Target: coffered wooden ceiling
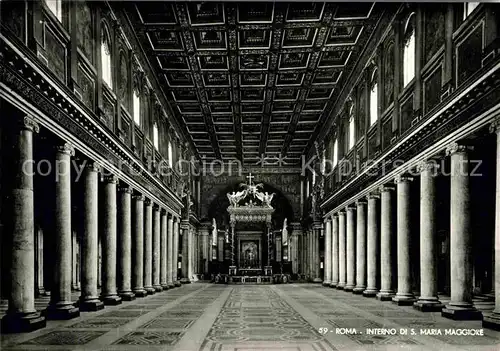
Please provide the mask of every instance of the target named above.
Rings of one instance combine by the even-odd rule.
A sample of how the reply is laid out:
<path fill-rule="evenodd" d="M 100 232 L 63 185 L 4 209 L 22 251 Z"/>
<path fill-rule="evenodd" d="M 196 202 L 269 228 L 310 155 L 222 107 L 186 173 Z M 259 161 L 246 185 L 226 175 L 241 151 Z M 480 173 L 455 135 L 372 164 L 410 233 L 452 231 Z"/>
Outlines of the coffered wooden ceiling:
<path fill-rule="evenodd" d="M 258 163 L 260 156 L 275 157 L 283 154 L 285 164 L 296 165 L 321 127 L 319 122 L 324 120 L 331 110 L 339 93 L 383 13 L 383 5 L 368 3 L 268 3 L 264 2 L 230 3 L 157 2 L 141 2 L 127 5 L 127 14 L 147 55 L 157 72 L 173 111 L 184 124 L 201 158 L 229 160 L 237 158 L 248 164 Z"/>

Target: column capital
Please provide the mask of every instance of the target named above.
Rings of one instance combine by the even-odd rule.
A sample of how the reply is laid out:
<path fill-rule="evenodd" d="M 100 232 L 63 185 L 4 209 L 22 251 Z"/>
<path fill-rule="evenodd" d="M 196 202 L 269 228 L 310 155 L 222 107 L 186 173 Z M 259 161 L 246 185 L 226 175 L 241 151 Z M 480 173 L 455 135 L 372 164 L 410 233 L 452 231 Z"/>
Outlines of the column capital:
<path fill-rule="evenodd" d="M 141 194 L 136 194 L 132 196 L 134 197 L 133 198 L 137 201 L 145 201 L 145 196 Z"/>
<path fill-rule="evenodd" d="M 160 212 L 162 216 L 167 216 L 168 213 L 166 209 L 162 208 L 161 207 Z"/>
<path fill-rule="evenodd" d="M 119 178 L 115 175 L 106 175 L 103 180 L 105 183 L 112 184 L 118 184 L 119 180 Z"/>
<path fill-rule="evenodd" d="M 491 124 L 489 128 L 489 129 L 491 133 L 495 133 L 500 134 L 500 119 L 498 116 Z"/>
<path fill-rule="evenodd" d="M 332 218 L 330 216 L 326 216 L 328 217 L 325 217 L 323 222 L 326 224 L 327 223 L 332 221 Z"/>
<path fill-rule="evenodd" d="M 357 208 L 352 205 L 349 205 L 345 207 L 346 211 L 355 211 L 356 209 Z"/>
<path fill-rule="evenodd" d="M 356 206 L 365 205 L 367 204 L 367 201 L 363 199 L 359 199 L 355 202 Z"/>
<path fill-rule="evenodd" d="M 151 206 L 152 204 L 152 203 L 151 199 L 147 198 L 145 198 L 144 203 L 146 206 Z"/>
<path fill-rule="evenodd" d="M 341 216 L 345 216 L 346 215 L 346 211 L 344 210 L 340 210 L 338 213 L 339 218 Z"/>
<path fill-rule="evenodd" d="M 99 163 L 92 161 L 88 162 L 85 162 L 85 168 L 90 171 L 93 172 L 99 172 L 101 169 L 101 165 Z"/>
<path fill-rule="evenodd" d="M 118 192 L 130 194 L 133 194 L 133 188 L 127 185 L 123 185 L 125 186 L 121 186 L 118 188 Z"/>
<path fill-rule="evenodd" d="M 20 124 L 20 127 L 25 130 L 28 130 L 35 133 L 39 133 L 40 128 L 38 123 L 33 117 L 26 115 L 23 119 Z"/>
<path fill-rule="evenodd" d="M 429 159 L 431 160 L 424 160 L 419 162 L 416 168 L 417 168 L 417 172 L 421 173 L 425 171 L 435 172 L 439 170 L 440 166 L 435 160 Z"/>
<path fill-rule="evenodd" d="M 393 187 L 389 185 L 380 185 L 378 189 L 380 193 L 389 192 L 389 191 L 393 191 L 395 190 L 394 187 Z"/>
<path fill-rule="evenodd" d="M 472 146 L 465 145 L 457 142 L 452 142 L 446 146 L 446 155 L 448 156 L 457 153 L 465 153 L 468 151 L 474 150 Z"/>
<path fill-rule="evenodd" d="M 380 193 L 377 191 L 370 193 L 367 195 L 366 194 L 366 199 L 368 200 L 375 199 L 379 199 L 380 197 Z"/>
<path fill-rule="evenodd" d="M 154 203 L 153 206 L 153 210 L 156 211 L 160 211 L 160 206 L 158 204 Z"/>
<path fill-rule="evenodd" d="M 71 156 L 75 156 L 75 150 L 73 146 L 69 143 L 63 143 L 59 145 L 57 145 L 55 146 L 56 152 L 65 154 Z"/>
<path fill-rule="evenodd" d="M 408 176 L 404 175 L 397 175 L 394 180 L 394 183 L 398 184 L 401 183 L 405 182 L 409 182 L 413 181 L 413 177 Z"/>

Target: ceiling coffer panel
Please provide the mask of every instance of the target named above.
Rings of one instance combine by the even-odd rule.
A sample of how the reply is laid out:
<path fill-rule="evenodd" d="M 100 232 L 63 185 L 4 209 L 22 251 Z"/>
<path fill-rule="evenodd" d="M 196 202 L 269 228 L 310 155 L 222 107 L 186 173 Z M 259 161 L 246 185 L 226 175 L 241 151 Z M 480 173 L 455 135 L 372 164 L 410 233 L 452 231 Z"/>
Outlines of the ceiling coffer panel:
<path fill-rule="evenodd" d="M 308 3 L 260 2 L 236 3 L 147 1 L 127 4 L 127 14 L 136 31 L 144 50 L 163 85 L 165 95 L 178 119 L 183 121 L 200 157 L 228 159 L 238 158 L 247 163 L 255 163 L 261 154 L 282 154 L 290 158 L 290 164 L 297 162 L 315 136 L 317 123 L 332 110 L 337 94 L 341 91 L 362 50 L 384 10 L 384 6 L 367 3 Z"/>

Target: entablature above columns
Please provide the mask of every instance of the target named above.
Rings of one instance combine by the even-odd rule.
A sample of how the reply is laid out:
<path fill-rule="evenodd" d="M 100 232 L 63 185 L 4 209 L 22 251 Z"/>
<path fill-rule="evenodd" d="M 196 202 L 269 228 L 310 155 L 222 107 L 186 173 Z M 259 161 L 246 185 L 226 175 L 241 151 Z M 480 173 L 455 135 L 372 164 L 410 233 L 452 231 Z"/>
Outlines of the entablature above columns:
<path fill-rule="evenodd" d="M 157 175 L 148 170 L 139 159 L 98 122 L 98 117 L 92 117 L 92 113 L 79 102 L 70 97 L 71 93 L 47 74 L 45 70 L 29 51 L 17 47 L 8 41 L 4 36 L 0 35 L 0 80 L 7 89 L 0 89 L 0 97 L 8 101 L 36 123 L 27 126 L 37 131 L 42 126 L 72 145 L 78 151 L 101 165 L 137 190 L 143 193 L 171 211 L 178 214 L 183 206 L 180 195 L 168 188 Z"/>
<path fill-rule="evenodd" d="M 447 145 L 467 137 L 492 123 L 500 111 L 500 97 L 498 93 L 500 86 L 500 63 L 496 59 L 483 67 L 481 71 L 476 74 L 477 79 L 469 84 L 454 91 L 447 100 L 431 112 L 428 117 L 420 120 L 402 135 L 393 141 L 386 151 L 366 163 L 349 178 L 338 185 L 322 202 L 320 206 L 326 215 L 343 207 L 371 191 L 380 185 L 392 181 L 396 176 L 416 167 L 418 163 L 434 157 L 438 154 L 444 154 Z"/>

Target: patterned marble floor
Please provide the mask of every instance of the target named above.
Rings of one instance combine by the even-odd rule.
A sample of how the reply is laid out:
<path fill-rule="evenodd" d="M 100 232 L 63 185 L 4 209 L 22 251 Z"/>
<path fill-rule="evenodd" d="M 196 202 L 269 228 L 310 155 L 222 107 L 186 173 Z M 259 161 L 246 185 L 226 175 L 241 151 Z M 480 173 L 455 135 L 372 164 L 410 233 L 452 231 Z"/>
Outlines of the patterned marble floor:
<path fill-rule="evenodd" d="M 1 350 L 142 350 L 215 350 L 227 351 L 288 350 L 304 351 L 312 350 L 499 350 L 500 333 L 484 329 L 484 336 L 454 336 L 444 335 L 445 329 L 454 328 L 481 329 L 480 321 L 455 322 L 442 318 L 439 313 L 421 313 L 409 307 L 402 307 L 353 294 L 312 284 L 226 286 L 197 283 L 103 309 L 98 312 L 82 313 L 80 318 L 69 321 L 49 321 L 46 328 L 29 334 L 1 335 Z M 366 335 L 373 328 L 396 329 L 396 335 Z M 443 335 L 420 335 L 420 329 L 441 330 Z M 401 330 L 408 331 L 408 335 L 402 334 Z M 37 300 L 37 307 L 44 303 Z M 416 335 L 411 335 L 412 328 Z"/>

